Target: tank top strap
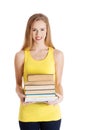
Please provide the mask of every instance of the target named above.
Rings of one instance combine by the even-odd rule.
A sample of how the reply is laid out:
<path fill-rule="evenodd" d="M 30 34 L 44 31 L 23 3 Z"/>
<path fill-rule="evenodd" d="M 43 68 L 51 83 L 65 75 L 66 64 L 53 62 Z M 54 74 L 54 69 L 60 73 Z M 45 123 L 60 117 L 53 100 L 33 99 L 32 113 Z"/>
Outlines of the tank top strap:
<path fill-rule="evenodd" d="M 25 64 L 28 58 L 28 50 L 24 50 L 24 60 Z"/>
<path fill-rule="evenodd" d="M 55 55 L 53 53 L 54 51 L 52 47 L 49 47 L 49 55 L 51 56 Z"/>

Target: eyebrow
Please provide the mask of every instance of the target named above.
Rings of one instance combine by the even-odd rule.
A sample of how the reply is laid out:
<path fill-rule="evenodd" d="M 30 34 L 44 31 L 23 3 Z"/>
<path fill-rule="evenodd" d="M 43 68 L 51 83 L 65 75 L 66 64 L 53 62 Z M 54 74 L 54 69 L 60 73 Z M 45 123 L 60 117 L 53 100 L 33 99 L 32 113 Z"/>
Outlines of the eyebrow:
<path fill-rule="evenodd" d="M 39 29 L 46 29 L 46 27 L 42 27 Z M 32 29 L 38 29 L 33 27 L 32 27 Z"/>

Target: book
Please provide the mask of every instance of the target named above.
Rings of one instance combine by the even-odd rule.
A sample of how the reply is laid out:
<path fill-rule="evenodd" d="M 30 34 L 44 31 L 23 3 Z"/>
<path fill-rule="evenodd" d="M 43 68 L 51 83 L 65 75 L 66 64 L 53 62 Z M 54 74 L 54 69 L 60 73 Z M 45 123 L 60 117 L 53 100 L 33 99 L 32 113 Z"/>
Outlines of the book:
<path fill-rule="evenodd" d="M 40 90 L 47 89 L 55 89 L 55 85 L 51 85 L 53 84 L 49 85 L 51 84 L 47 85 L 26 85 L 24 86 L 24 90 L 35 90 L 42 89 Z"/>
<path fill-rule="evenodd" d="M 35 98 L 37 98 L 46 97 L 44 98 L 49 97 L 55 97 L 56 96 L 55 93 L 51 93 L 49 94 L 26 94 L 26 97 L 31 98 L 29 97 Z"/>
<path fill-rule="evenodd" d="M 50 85 L 48 84 L 53 85 L 54 85 L 54 81 L 48 80 L 46 81 L 29 81 L 25 83 L 24 82 L 24 86 L 31 85 Z"/>
<path fill-rule="evenodd" d="M 36 91 L 38 90 L 29 90 L 25 91 L 25 94 L 47 94 L 47 93 L 49 94 L 52 93 L 50 94 L 55 93 L 55 89 L 49 89 L 51 90 L 46 89 L 48 90 L 44 89 L 43 90 L 39 89 L 41 90 Z"/>
<path fill-rule="evenodd" d="M 28 74 L 28 78 L 27 76 L 28 81 L 53 81 L 53 74 Z"/>
<path fill-rule="evenodd" d="M 25 99 L 25 102 L 46 102 L 53 101 L 59 98 L 56 96 L 52 97 L 45 97 L 33 98 L 35 97 L 32 98 L 28 97 L 30 98 L 26 97 Z"/>

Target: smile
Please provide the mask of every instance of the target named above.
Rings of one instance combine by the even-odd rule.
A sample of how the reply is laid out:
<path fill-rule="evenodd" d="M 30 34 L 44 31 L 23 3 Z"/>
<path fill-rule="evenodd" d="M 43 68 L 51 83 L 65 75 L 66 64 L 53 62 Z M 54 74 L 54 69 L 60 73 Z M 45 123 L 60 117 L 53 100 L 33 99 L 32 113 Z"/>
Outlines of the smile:
<path fill-rule="evenodd" d="M 36 40 L 41 40 L 43 38 L 41 37 L 35 37 Z"/>

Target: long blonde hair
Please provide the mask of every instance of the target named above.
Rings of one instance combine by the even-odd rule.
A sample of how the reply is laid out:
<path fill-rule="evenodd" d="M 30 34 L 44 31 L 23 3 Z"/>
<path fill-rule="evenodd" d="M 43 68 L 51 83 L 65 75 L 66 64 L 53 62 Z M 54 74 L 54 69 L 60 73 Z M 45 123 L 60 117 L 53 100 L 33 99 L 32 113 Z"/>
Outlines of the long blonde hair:
<path fill-rule="evenodd" d="M 45 42 L 46 46 L 51 47 L 53 47 L 54 49 L 54 47 L 51 40 L 51 33 L 50 28 L 49 21 L 47 17 L 48 16 L 43 15 L 45 14 L 38 13 L 33 15 L 29 18 L 29 19 L 27 23 L 25 34 L 24 42 L 23 46 L 21 50 L 26 50 L 24 49 L 29 48 L 29 50 L 32 48 L 33 44 L 32 36 L 31 31 L 32 24 L 36 21 L 41 20 L 45 22 L 46 24 L 47 34 L 46 35 Z"/>

